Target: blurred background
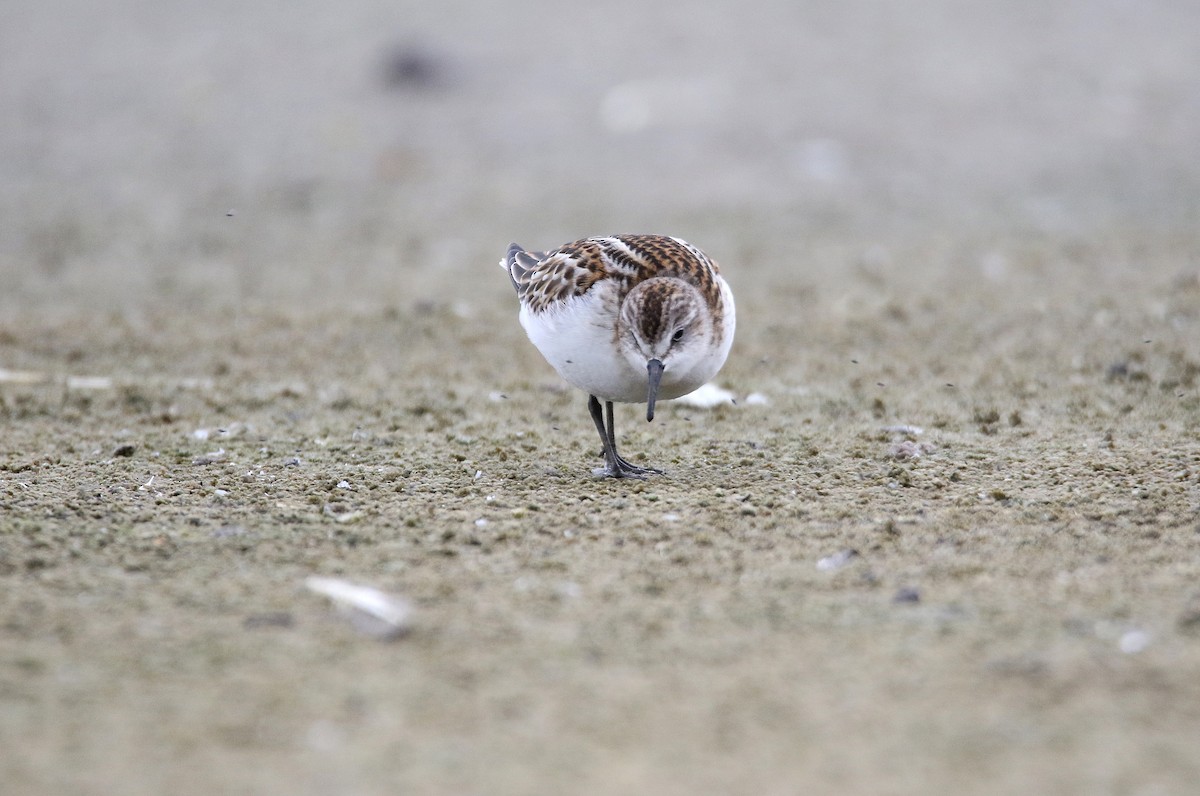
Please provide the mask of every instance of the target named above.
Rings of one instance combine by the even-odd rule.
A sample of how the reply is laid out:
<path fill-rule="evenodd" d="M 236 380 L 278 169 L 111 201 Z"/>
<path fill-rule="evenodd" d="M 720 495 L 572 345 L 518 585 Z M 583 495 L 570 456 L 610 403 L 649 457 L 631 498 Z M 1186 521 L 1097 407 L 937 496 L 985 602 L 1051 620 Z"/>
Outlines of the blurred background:
<path fill-rule="evenodd" d="M 1192 239 L 1200 216 L 1200 3 L 1164 0 L 842 2 L 765 2 L 605 0 L 590 3 L 357 0 L 343 3 L 195 0 L 169 2 L 49 0 L 0 6 L 0 310 L 115 309 L 137 305 L 207 307 L 269 302 L 406 302 L 450 290 L 494 292 L 492 266 L 512 239 L 539 249 L 591 234 L 652 230 L 687 237 L 732 267 L 832 268 L 915 242 L 1010 235 L 1085 241 L 1099 234 Z M 824 246 L 843 253 L 812 266 L 808 255 Z"/>

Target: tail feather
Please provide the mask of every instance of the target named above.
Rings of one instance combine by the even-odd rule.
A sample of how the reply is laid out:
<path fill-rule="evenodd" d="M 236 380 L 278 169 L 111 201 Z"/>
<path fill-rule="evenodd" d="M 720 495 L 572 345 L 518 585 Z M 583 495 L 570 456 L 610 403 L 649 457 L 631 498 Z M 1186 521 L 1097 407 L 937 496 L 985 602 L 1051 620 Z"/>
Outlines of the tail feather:
<path fill-rule="evenodd" d="M 519 295 L 523 292 L 524 287 L 527 283 L 526 274 L 544 258 L 545 254 L 525 251 L 518 243 L 511 243 L 508 249 L 505 260 L 499 264 L 507 271 L 514 288 Z"/>
<path fill-rule="evenodd" d="M 509 247 L 505 258 L 499 262 L 500 267 L 504 269 L 508 274 L 515 290 L 520 294 L 520 288 L 513 270 L 516 263 L 516 256 L 524 251 L 519 244 L 512 242 Z"/>

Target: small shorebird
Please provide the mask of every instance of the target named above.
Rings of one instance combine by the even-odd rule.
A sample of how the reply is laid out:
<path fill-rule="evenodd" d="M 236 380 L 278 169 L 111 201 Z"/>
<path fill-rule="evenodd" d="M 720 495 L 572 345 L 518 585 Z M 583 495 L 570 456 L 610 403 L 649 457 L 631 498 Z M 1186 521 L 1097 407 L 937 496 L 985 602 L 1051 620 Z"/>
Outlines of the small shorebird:
<path fill-rule="evenodd" d="M 620 235 L 582 239 L 548 252 L 528 252 L 514 242 L 501 262 L 520 298 L 519 319 L 531 341 L 564 380 L 589 393 L 588 409 L 602 440 L 606 466 L 597 475 L 642 478 L 662 471 L 635 466 L 617 454 L 612 402 L 647 403 L 647 421 L 653 420 L 657 398 L 672 399 L 690 392 L 712 379 L 726 360 L 735 332 L 734 298 L 716 263 L 696 247 L 677 238 L 654 235 Z"/>

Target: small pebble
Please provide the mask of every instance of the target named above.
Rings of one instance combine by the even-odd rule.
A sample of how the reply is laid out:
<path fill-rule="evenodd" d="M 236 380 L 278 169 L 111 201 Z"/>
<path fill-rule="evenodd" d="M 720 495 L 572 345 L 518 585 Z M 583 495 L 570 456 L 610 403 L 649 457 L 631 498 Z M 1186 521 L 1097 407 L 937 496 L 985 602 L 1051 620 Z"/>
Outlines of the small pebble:
<path fill-rule="evenodd" d="M 279 611 L 281 612 L 271 612 L 249 615 L 243 621 L 243 628 L 248 629 L 275 628 L 291 628 L 294 624 L 294 618 L 290 613 Z"/>
<path fill-rule="evenodd" d="M 439 87 L 445 84 L 448 78 L 446 66 L 441 57 L 423 46 L 412 44 L 392 45 L 385 54 L 382 72 L 382 80 L 385 88 L 392 90 L 403 89 L 427 89 Z"/>
<path fill-rule="evenodd" d="M 821 571 L 835 571 L 840 569 L 860 555 L 857 551 L 852 549 L 847 549 L 838 552 L 826 557 L 819 559 L 816 565 L 817 569 Z"/>
<path fill-rule="evenodd" d="M 218 450 L 207 453 L 193 459 L 192 464 L 196 466 L 204 466 L 223 461 L 227 453 L 223 448 Z"/>
<path fill-rule="evenodd" d="M 917 459 L 922 456 L 936 451 L 936 447 L 933 443 L 923 442 L 919 443 L 907 440 L 890 444 L 888 450 L 889 457 L 899 460 Z"/>
<path fill-rule="evenodd" d="M 914 425 L 904 424 L 884 426 L 881 430 L 888 433 L 914 436 L 918 436 L 924 433 L 924 429 Z"/>
<path fill-rule="evenodd" d="M 1149 646 L 1150 642 L 1150 635 L 1144 631 L 1138 630 L 1133 630 L 1125 633 L 1119 639 L 1118 645 L 1121 652 L 1128 654 L 1136 654 L 1141 652 Z"/>

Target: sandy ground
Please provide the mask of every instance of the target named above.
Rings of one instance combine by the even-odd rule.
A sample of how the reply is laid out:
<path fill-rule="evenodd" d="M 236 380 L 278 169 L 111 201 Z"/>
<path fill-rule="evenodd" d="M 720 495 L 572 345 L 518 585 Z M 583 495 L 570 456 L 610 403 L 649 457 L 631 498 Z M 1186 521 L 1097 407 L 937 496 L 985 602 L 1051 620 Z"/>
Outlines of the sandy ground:
<path fill-rule="evenodd" d="M 1200 778 L 1200 53 L 1200 9 L 1190 3 L 762 3 L 596 3 L 566 12 L 557 4 L 90 4 L 67 1 L 0 10 L 0 736 L 0 779 L 5 794 L 390 794 L 1193 793 Z M 630 406 L 617 411 L 624 453 L 668 472 L 645 482 L 595 480 L 599 448 L 581 395 L 564 387 L 524 338 L 498 258 L 511 240 L 543 248 L 590 234 L 635 231 L 679 234 L 718 258 L 738 297 L 739 335 L 719 382 L 740 401 L 708 410 L 668 403 L 650 425 Z M 392 642 L 370 637 L 303 584 L 313 574 L 374 586 L 413 602 L 411 631 Z"/>

